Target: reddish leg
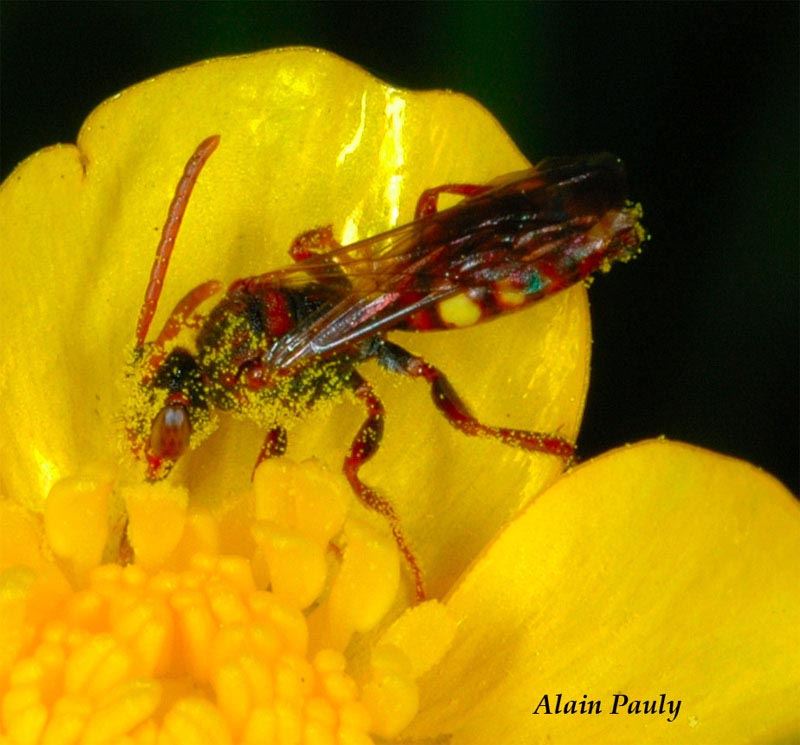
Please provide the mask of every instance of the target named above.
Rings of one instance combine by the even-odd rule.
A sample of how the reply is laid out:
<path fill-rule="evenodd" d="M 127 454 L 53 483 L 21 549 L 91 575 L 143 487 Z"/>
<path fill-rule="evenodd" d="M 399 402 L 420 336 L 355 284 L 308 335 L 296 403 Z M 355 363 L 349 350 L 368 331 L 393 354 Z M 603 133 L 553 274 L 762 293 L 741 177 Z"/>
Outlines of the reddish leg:
<path fill-rule="evenodd" d="M 330 255 L 343 248 L 333 237 L 332 226 L 329 225 L 307 231 L 297 236 L 290 245 L 289 254 L 293 261 L 303 267 L 311 278 L 320 284 L 338 286 L 345 288 L 349 287 L 350 283 L 341 267 Z M 284 271 L 278 270 L 233 282 L 228 289 L 229 293 L 243 288 L 250 292 L 258 292 L 260 288 L 281 288 Z"/>
<path fill-rule="evenodd" d="M 307 264 L 308 273 L 318 282 L 328 285 L 334 284 L 345 287 L 349 286 L 349 281 L 341 267 L 331 256 L 335 252 L 343 248 L 333 236 L 332 226 L 328 225 L 310 230 L 297 236 L 290 246 L 289 253 L 294 262 L 301 264 Z"/>
<path fill-rule="evenodd" d="M 391 503 L 382 497 L 359 479 L 358 472 L 362 465 L 368 461 L 378 449 L 383 433 L 384 409 L 381 402 L 368 382 L 357 373 L 353 373 L 350 381 L 355 394 L 366 406 L 367 416 L 351 446 L 350 451 L 344 462 L 344 473 L 350 484 L 363 504 L 385 517 L 388 521 L 397 545 L 413 576 L 416 600 L 421 603 L 426 596 L 421 569 L 403 533 L 397 513 Z"/>
<path fill-rule="evenodd" d="M 127 514 L 122 518 L 122 525 L 120 542 L 118 550 L 117 563 L 122 566 L 126 566 L 133 563 L 135 559 L 135 553 L 130 541 L 127 533 L 128 525 L 128 519 Z"/>
<path fill-rule="evenodd" d="M 534 452 L 542 452 L 559 457 L 568 464 L 572 462 L 575 452 L 574 444 L 554 435 L 504 427 L 493 427 L 479 422 L 460 398 L 444 374 L 437 368 L 393 343 L 384 341 L 378 353 L 379 361 L 390 370 L 404 373 L 412 377 L 425 379 L 431 386 L 431 393 L 434 403 L 452 425 L 467 435 L 492 437 L 510 445 Z"/>
<path fill-rule="evenodd" d="M 289 254 L 293 261 L 300 263 L 314 257 L 320 257 L 342 247 L 334 238 L 331 225 L 328 225 L 312 229 L 297 236 L 293 241 L 289 250 Z"/>
<path fill-rule="evenodd" d="M 256 470 L 261 463 L 267 459 L 284 455 L 287 447 L 287 434 L 285 428 L 279 425 L 277 425 L 268 431 L 251 474 L 251 481 L 254 476 Z"/>
<path fill-rule="evenodd" d="M 459 195 L 464 196 L 468 198 L 482 195 L 492 188 L 492 186 L 468 184 L 446 184 L 425 190 L 419 198 L 415 211 L 415 219 L 419 219 L 434 214 L 438 211 L 438 196 L 443 193 Z"/>

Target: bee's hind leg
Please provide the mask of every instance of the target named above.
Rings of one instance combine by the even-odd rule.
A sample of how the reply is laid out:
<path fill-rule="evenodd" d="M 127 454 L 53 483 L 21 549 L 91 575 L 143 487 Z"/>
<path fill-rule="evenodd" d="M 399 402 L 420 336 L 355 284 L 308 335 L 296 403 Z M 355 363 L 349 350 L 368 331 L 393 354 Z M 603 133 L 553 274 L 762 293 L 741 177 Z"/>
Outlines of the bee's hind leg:
<path fill-rule="evenodd" d="M 575 455 L 575 444 L 555 435 L 510 428 L 489 426 L 478 421 L 458 395 L 447 378 L 439 369 L 395 344 L 381 339 L 375 353 L 379 363 L 391 371 L 401 373 L 417 378 L 422 378 L 430 384 L 433 401 L 451 425 L 468 435 L 492 437 L 510 445 L 526 450 L 545 453 L 559 457 L 569 466 Z"/>

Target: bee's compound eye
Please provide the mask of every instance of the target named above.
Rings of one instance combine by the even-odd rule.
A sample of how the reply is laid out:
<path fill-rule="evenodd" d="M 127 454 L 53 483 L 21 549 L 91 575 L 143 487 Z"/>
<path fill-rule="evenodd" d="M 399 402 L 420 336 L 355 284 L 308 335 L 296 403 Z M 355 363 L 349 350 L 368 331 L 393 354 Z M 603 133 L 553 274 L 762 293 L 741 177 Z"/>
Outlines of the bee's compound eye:
<path fill-rule="evenodd" d="M 151 455 L 159 459 L 176 460 L 180 457 L 188 445 L 191 434 L 191 424 L 188 413 L 185 407 L 180 405 L 165 405 L 153 421 L 150 438 L 149 449 Z"/>

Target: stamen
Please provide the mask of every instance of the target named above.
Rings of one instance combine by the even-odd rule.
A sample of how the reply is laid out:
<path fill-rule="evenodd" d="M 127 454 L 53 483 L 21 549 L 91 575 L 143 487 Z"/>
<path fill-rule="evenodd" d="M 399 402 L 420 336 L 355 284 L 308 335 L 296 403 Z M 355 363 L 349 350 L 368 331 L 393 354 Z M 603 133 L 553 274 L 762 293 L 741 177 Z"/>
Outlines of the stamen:
<path fill-rule="evenodd" d="M 248 504 L 219 518 L 208 511 L 190 511 L 187 490 L 160 483 L 123 488 L 134 565 L 107 564 L 86 569 L 78 591 L 50 579 L 56 570 L 12 568 L 0 573 L 0 591 L 5 619 L 0 647 L 0 728 L 11 742 L 246 742 L 282 741 L 370 743 L 370 734 L 392 738 L 410 724 L 418 708 L 417 679 L 441 658 L 453 637 L 453 625 L 442 605 L 432 601 L 409 609 L 381 634 L 366 666 L 361 661 L 358 679 L 351 674 L 345 652 L 354 636 L 380 627 L 391 607 L 397 608 L 401 561 L 396 544 L 382 521 L 348 515 L 354 499 L 341 475 L 331 475 L 317 463 L 294 464 L 284 458 L 260 465 Z M 79 565 L 87 538 L 79 519 L 68 514 L 67 506 L 92 506 L 94 515 L 107 515 L 113 481 L 97 476 L 66 479 L 52 490 L 45 512 L 61 556 Z M 193 553 L 202 546 L 213 550 L 235 533 L 223 524 L 235 516 L 247 522 L 255 541 L 242 543 L 252 556 Z M 253 571 L 263 561 L 272 591 L 259 589 Z M 0 525 L 16 519 L 0 511 Z M 98 547 L 85 552 L 96 560 Z M 334 539 L 342 551 L 329 551 Z M 93 517 L 83 527 L 97 528 Z"/>
<path fill-rule="evenodd" d="M 113 485 L 113 478 L 107 473 L 69 477 L 58 481 L 51 489 L 45 504 L 44 523 L 47 539 L 55 554 L 69 565 L 69 569 L 76 576 L 99 564 L 105 547 L 109 531 L 108 524 L 108 501 Z"/>
<path fill-rule="evenodd" d="M 255 589 L 247 561 L 240 557 L 197 557 L 188 571 L 148 573 L 136 567 L 103 566 L 93 571 L 86 590 L 72 594 L 47 621 L 34 629 L 30 644 L 8 671 L 7 684 L 0 685 L 0 727 L 12 742 L 107 742 L 137 741 L 149 731 L 149 742 L 271 742 L 293 731 L 300 741 L 321 743 L 331 741 L 369 742 L 370 717 L 360 701 L 359 687 L 345 671 L 345 659 L 332 649 L 307 659 L 307 629 L 303 615 L 271 594 Z M 20 597 L 21 606 L 31 599 Z"/>
<path fill-rule="evenodd" d="M 163 481 L 153 484 L 142 484 L 126 489 L 123 494 L 128 518 L 127 536 L 134 551 L 137 565 L 147 567 L 157 567 L 163 565 L 180 541 L 185 527 L 189 497 L 185 488 L 171 486 Z"/>

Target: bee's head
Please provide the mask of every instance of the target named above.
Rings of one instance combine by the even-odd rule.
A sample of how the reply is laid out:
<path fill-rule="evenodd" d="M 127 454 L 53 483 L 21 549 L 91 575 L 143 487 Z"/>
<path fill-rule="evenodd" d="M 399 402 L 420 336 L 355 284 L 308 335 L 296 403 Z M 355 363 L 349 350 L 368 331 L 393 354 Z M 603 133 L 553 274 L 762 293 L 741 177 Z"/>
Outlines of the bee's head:
<path fill-rule="evenodd" d="M 169 352 L 152 375 L 148 374 L 139 379 L 134 405 L 129 413 L 127 431 L 135 455 L 147 463 L 149 480 L 158 480 L 167 476 L 174 464 L 188 448 L 193 438 L 198 439 L 205 436 L 211 428 L 211 415 L 207 392 L 197 361 L 189 351 L 180 346 Z"/>

